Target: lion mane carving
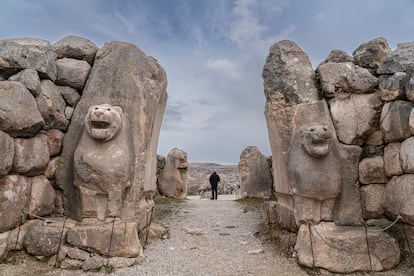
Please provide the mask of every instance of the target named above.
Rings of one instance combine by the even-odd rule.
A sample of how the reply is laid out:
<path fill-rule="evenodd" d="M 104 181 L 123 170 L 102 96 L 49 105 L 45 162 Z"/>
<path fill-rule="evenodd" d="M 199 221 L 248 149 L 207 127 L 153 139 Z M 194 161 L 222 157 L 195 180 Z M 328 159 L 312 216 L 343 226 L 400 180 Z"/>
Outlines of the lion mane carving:
<path fill-rule="evenodd" d="M 84 129 L 79 143 L 74 154 L 74 185 L 78 188 L 80 195 L 82 208 L 82 218 L 88 218 L 92 217 L 102 221 L 109 217 L 118 217 L 121 215 L 123 199 L 125 195 L 125 191 L 131 184 L 132 160 L 130 143 L 128 137 L 128 126 L 126 118 L 121 107 L 107 104 L 90 106 L 84 121 Z"/>

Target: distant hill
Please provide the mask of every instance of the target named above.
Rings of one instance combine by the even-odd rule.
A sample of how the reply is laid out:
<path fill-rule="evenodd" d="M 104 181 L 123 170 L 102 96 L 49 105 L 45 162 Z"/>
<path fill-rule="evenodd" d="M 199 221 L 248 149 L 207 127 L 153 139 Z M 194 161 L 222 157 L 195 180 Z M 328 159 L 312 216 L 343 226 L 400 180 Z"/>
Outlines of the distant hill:
<path fill-rule="evenodd" d="M 208 180 L 211 173 L 215 170 L 219 175 L 221 180 L 219 184 L 218 190 L 218 194 L 235 194 L 239 192 L 240 186 L 239 173 L 238 169 L 238 165 L 225 165 L 214 163 L 190 163 L 188 170 L 188 182 L 189 186 L 188 191 L 188 195 L 201 195 L 206 197 L 210 196 L 210 185 Z"/>

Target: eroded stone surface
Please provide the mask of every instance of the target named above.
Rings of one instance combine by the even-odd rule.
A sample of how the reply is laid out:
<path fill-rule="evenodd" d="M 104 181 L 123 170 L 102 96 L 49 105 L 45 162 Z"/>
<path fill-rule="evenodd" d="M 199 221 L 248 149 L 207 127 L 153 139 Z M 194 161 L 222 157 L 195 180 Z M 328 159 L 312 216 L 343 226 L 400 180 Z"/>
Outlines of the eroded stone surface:
<path fill-rule="evenodd" d="M 39 216 L 46 216 L 53 213 L 55 205 L 55 192 L 47 178 L 44 176 L 38 176 L 30 178 L 31 182 L 31 191 L 30 198 L 31 196 L 29 207 L 29 213 Z"/>
<path fill-rule="evenodd" d="M 381 217 L 384 213 L 383 207 L 385 191 L 385 185 L 377 184 L 372 184 L 368 185 L 361 186 L 361 196 L 363 208 L 363 213 L 364 219 L 376 218 Z"/>
<path fill-rule="evenodd" d="M 384 135 L 384 140 L 387 142 L 398 142 L 403 140 L 411 136 L 411 133 L 409 125 L 409 118 L 414 105 L 410 102 L 398 100 L 388 103 L 384 104 L 382 110 L 380 119 L 381 129 Z"/>
<path fill-rule="evenodd" d="M 365 158 L 359 163 L 359 179 L 360 183 L 365 184 L 372 184 L 387 183 L 388 179 L 386 175 L 385 176 L 384 162 L 384 158 L 381 156 L 377 156 L 373 157 Z"/>
<path fill-rule="evenodd" d="M 4 176 L 8 174 L 12 167 L 13 162 L 14 158 L 14 140 L 6 133 L 2 131 L 0 131 L 0 150 L 1 154 L 0 163 L 0 177 Z"/>
<path fill-rule="evenodd" d="M 396 175 L 400 175 L 404 173 L 401 162 L 400 153 L 401 143 L 389 143 L 384 149 L 384 165 L 385 173 L 387 177 L 391 177 Z"/>
<path fill-rule="evenodd" d="M 386 39 L 382 37 L 377 38 L 362 44 L 353 52 L 353 56 L 356 64 L 362 67 L 372 69 L 374 72 L 378 67 L 391 52 L 391 48 L 390 48 Z"/>
<path fill-rule="evenodd" d="M 47 141 L 47 137 L 44 133 L 40 133 L 32 138 L 27 139 L 21 138 L 16 138 L 14 142 L 15 146 L 15 155 L 13 163 L 13 170 L 18 173 L 24 175 L 31 176 L 40 175 L 44 173 L 48 165 L 50 158 L 49 149 Z"/>
<path fill-rule="evenodd" d="M 71 58 L 83 60 L 87 61 L 88 63 L 92 65 L 97 51 L 98 51 L 98 47 L 91 41 L 85 38 L 71 35 L 70 35 L 61 39 L 53 45 L 56 52 L 58 58 Z"/>
<path fill-rule="evenodd" d="M 397 49 L 387 56 L 379 66 L 377 70 L 377 74 L 391 74 L 399 72 L 404 72 L 411 67 L 414 62 L 414 42 L 408 42 L 406 43 L 398 43 Z"/>
<path fill-rule="evenodd" d="M 414 173 L 414 137 L 410 137 L 402 142 L 401 144 L 400 151 L 399 155 L 402 169 L 403 169 L 404 173 Z"/>
<path fill-rule="evenodd" d="M 393 217 L 396 217 L 397 215 L 401 215 L 404 222 L 409 224 L 414 225 L 414 201 L 412 200 L 414 197 L 414 174 L 406 174 L 399 176 L 395 176 L 387 183 L 385 193 L 385 201 L 384 206 L 387 213 Z"/>
<path fill-rule="evenodd" d="M 38 75 L 37 71 L 36 71 L 32 69 L 25 69 L 14 75 L 9 78 L 10 81 L 17 81 L 24 84 L 31 92 L 35 98 L 40 92 L 40 79 Z"/>
<path fill-rule="evenodd" d="M 91 66 L 86 61 L 73 59 L 69 58 L 63 58 L 58 60 L 57 60 L 56 64 L 57 68 L 57 75 L 56 84 L 64 86 L 68 86 L 78 90 L 82 90 L 86 82 Z"/>

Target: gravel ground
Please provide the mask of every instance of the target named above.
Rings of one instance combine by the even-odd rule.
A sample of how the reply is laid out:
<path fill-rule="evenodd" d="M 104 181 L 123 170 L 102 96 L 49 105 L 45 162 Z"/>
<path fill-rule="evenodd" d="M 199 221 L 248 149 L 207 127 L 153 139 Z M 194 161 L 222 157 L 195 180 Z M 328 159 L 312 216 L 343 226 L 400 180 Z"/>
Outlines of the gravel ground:
<path fill-rule="evenodd" d="M 219 201 L 204 200 L 197 197 L 184 201 L 176 213 L 169 215 L 161 221 L 157 221 L 169 230 L 168 238 L 151 240 L 144 251 L 146 257 L 143 264 L 127 268 L 116 269 L 111 275 L 250 275 L 339 275 L 320 270 L 316 271 L 302 269 L 294 259 L 282 256 L 283 248 L 278 248 L 276 243 L 262 240 L 259 234 L 261 221 L 259 211 L 254 208 L 247 208 L 237 201 L 229 200 L 232 196 L 219 196 Z M 0 276 L 19 275 L 24 276 L 43 275 L 110 275 L 104 272 L 87 273 L 80 271 L 63 270 L 54 268 L 21 254 L 12 263 L 0 264 Z M 377 273 L 358 273 L 350 275 L 414 275 L 412 269 L 402 268 L 392 271 Z"/>

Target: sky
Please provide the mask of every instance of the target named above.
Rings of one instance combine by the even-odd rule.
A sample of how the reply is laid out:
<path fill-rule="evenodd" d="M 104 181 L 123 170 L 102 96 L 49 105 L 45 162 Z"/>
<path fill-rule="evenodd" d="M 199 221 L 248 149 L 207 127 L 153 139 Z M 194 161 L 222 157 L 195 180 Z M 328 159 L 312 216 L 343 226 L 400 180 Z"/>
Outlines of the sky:
<path fill-rule="evenodd" d="M 398 43 L 414 41 L 414 0 L 391 1 L 385 0 L 142 0 L 0 0 L 0 39 L 23 37 L 41 38 L 49 41 L 53 44 L 67 35 L 77 35 L 91 40 L 99 47 L 110 41 L 121 41 L 133 43 L 148 55 L 155 57 L 167 73 L 168 85 L 167 89 L 168 99 L 160 134 L 158 153 L 165 156 L 172 148 L 177 147 L 187 152 L 189 162 L 214 162 L 224 164 L 238 164 L 241 152 L 248 146 L 257 146 L 264 155 L 271 155 L 264 111 L 265 99 L 261 74 L 269 49 L 274 43 L 285 39 L 292 40 L 307 53 L 315 69 L 329 54 L 333 49 L 345 50 L 350 55 L 361 44 L 378 37 L 385 37 L 394 51 Z"/>

